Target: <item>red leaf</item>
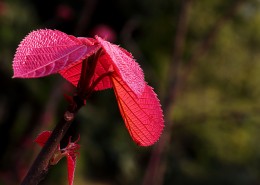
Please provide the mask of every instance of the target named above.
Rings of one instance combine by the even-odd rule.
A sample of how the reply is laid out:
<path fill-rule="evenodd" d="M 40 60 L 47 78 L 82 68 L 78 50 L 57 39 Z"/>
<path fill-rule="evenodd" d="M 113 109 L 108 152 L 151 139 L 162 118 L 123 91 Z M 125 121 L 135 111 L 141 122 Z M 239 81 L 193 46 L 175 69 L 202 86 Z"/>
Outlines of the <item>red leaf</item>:
<path fill-rule="evenodd" d="M 73 185 L 75 169 L 76 167 L 76 158 L 79 153 L 78 152 L 78 151 L 80 148 L 79 144 L 76 143 L 79 141 L 80 137 L 74 142 L 71 142 L 71 138 L 70 136 L 69 142 L 66 148 L 62 150 L 65 151 L 62 153 L 66 154 L 67 161 L 68 177 L 69 185 Z"/>
<path fill-rule="evenodd" d="M 83 59 L 95 52 L 98 46 L 94 41 L 94 39 L 89 39 L 85 38 L 83 39 L 68 35 L 64 33 L 57 30 L 51 30 L 48 29 L 44 30 L 40 30 L 34 31 L 24 38 L 17 49 L 13 62 L 14 77 L 29 78 L 33 78 L 45 76 L 55 73 L 72 63 Z"/>
<path fill-rule="evenodd" d="M 78 82 L 80 78 L 81 71 L 82 65 L 82 60 L 72 63 L 71 64 L 67 66 L 63 69 L 59 71 L 59 74 L 64 78 L 75 86 L 77 86 Z"/>
<path fill-rule="evenodd" d="M 34 141 L 35 142 L 41 146 L 43 147 L 49 138 L 52 132 L 50 131 L 42 131 L 44 132 L 40 133 Z"/>
<path fill-rule="evenodd" d="M 142 70 L 139 65 L 135 61 L 130 53 L 123 49 L 102 39 L 102 38 L 96 36 L 97 41 L 100 43 L 104 51 L 98 59 L 95 72 L 91 82 L 95 81 L 99 77 L 103 74 L 108 72 L 111 66 L 112 65 L 116 72 L 129 86 L 133 90 L 136 95 L 140 95 L 143 90 L 145 85 L 144 76 Z M 77 86 L 81 74 L 82 60 L 77 62 L 73 63 L 58 72 L 64 77 L 64 78 L 70 82 L 75 86 Z M 94 90 L 103 90 L 112 87 L 111 81 L 109 77 L 104 77 L 99 83 Z"/>
<path fill-rule="evenodd" d="M 67 161 L 68 177 L 69 185 L 73 185 L 74 177 L 75 170 L 76 166 L 76 156 L 74 155 L 70 155 L 69 153 L 66 155 Z"/>
<path fill-rule="evenodd" d="M 144 146 L 148 146 L 154 144 L 159 138 L 163 129 L 164 125 L 162 110 L 158 99 L 152 88 L 146 84 L 143 92 L 138 98 L 134 93 L 123 80 L 116 76 L 112 76 L 113 86 L 122 117 L 123 117 L 125 124 L 133 140 L 139 145 Z"/>
<path fill-rule="evenodd" d="M 29 78 L 45 76 L 54 73 L 58 72 L 66 79 L 74 85 L 77 86 L 81 73 L 82 61 L 96 52 L 102 46 L 102 51 L 98 59 L 96 67 L 90 83 L 95 84 L 94 90 L 101 90 L 112 87 L 113 85 L 121 113 L 127 128 L 131 136 L 136 143 L 143 146 L 147 146 L 156 142 L 160 136 L 164 126 L 163 115 L 158 98 L 151 87 L 147 85 L 144 79 L 143 71 L 130 53 L 116 45 L 109 43 L 96 35 L 96 40 L 85 38 L 77 38 L 55 30 L 39 30 L 31 33 L 22 41 L 17 50 L 14 59 L 13 65 L 14 73 L 14 77 L 18 77 Z M 44 145 L 47 139 L 39 141 L 40 145 Z M 112 73 L 111 77 L 105 76 Z M 89 86 L 90 84 L 85 84 Z"/>
<path fill-rule="evenodd" d="M 115 71 L 120 78 L 124 81 L 137 96 L 141 95 L 144 89 L 146 84 L 145 84 L 143 72 L 138 63 L 133 59 L 132 55 L 125 50 L 121 48 L 120 47 L 110 43 L 97 36 L 96 37 L 97 41 L 99 42 L 106 53 L 108 62 L 109 63 L 114 67 Z"/>
<path fill-rule="evenodd" d="M 82 65 L 82 61 L 78 61 L 78 62 L 73 63 L 59 72 L 64 78 L 75 86 L 77 86 L 80 77 Z M 98 59 L 98 61 L 96 67 L 91 83 L 95 81 L 98 77 L 107 72 L 108 72 L 110 65 L 107 55 L 106 56 L 103 52 Z M 111 81 L 109 77 L 105 77 L 98 83 L 94 90 L 102 90 L 113 87 L 112 86 Z"/>

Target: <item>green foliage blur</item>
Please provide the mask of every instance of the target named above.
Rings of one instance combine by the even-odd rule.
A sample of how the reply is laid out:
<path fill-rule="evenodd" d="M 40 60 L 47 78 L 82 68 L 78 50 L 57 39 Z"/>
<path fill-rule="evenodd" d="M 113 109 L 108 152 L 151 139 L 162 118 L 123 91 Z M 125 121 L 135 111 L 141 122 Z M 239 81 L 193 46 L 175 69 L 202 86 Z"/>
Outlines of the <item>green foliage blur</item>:
<path fill-rule="evenodd" d="M 193 65 L 188 64 L 191 58 L 214 27 L 236 0 L 190 0 L 191 5 L 187 14 L 188 20 L 184 47 L 177 73 L 185 74 L 185 80 L 170 110 L 166 113 L 170 118 L 166 123 L 165 130 L 171 137 L 162 160 L 166 161 L 166 170 L 163 176 L 163 184 L 168 185 L 255 185 L 260 184 L 260 133 L 260 44 L 260 0 L 241 1 L 241 6 L 234 15 L 224 22 L 217 31 L 212 42 L 205 50 L 203 54 L 198 54 Z M 108 1 L 102 0 L 53 1 L 49 0 L 0 0 L 0 114 L 0 185 L 14 185 L 20 182 L 40 150 L 33 141 L 40 132 L 53 129 L 66 108 L 67 104 L 63 94 L 72 95 L 75 89 L 58 75 L 37 79 L 12 79 L 12 60 L 19 42 L 31 31 L 42 28 L 56 29 L 76 36 L 91 37 L 99 32 L 100 25 L 105 26 L 105 34 L 112 35 L 113 42 L 122 46 L 133 54 L 144 71 L 146 79 L 155 89 L 164 107 L 166 96 L 171 95 L 167 87 L 171 86 L 169 71 L 173 59 L 175 37 L 183 0 L 145 0 L 141 1 L 135 0 Z M 161 142 L 152 147 L 144 148 L 134 145 L 124 125 L 112 89 L 94 93 L 79 113 L 62 143 L 64 147 L 70 134 L 75 140 L 80 133 L 80 155 L 78 159 L 74 185 L 131 185 L 142 184 L 153 148 Z M 41 184 L 46 185 L 58 185 L 67 184 L 66 160 L 61 160 L 57 165 L 51 168 L 46 178 Z"/>

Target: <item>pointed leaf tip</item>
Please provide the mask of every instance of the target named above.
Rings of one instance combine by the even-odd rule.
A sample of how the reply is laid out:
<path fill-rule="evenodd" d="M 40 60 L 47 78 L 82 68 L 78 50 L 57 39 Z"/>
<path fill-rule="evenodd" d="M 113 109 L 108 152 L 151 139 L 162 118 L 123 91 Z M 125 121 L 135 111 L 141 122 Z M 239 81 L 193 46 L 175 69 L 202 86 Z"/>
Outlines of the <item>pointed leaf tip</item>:
<path fill-rule="evenodd" d="M 68 154 L 66 155 L 67 161 L 68 177 L 69 185 L 73 185 L 75 171 L 76 165 L 76 156 L 73 156 Z"/>

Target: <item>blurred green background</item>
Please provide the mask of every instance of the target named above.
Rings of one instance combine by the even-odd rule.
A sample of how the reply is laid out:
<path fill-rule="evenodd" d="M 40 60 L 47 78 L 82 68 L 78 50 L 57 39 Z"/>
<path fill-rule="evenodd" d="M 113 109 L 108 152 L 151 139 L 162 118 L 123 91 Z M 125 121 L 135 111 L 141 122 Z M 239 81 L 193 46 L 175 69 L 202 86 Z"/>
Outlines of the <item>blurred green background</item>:
<path fill-rule="evenodd" d="M 80 133 L 81 139 L 80 157 L 78 158 L 74 185 L 103 185 L 172 185 L 260 185 L 260 60 L 260 0 L 120 0 L 74 0 L 60 1 L 46 0 L 0 0 L 0 121 L 0 184 L 7 185 L 19 184 L 40 149 L 32 140 L 43 130 L 52 130 L 68 105 L 62 94 L 73 94 L 75 89 L 58 75 L 37 79 L 12 79 L 12 60 L 19 42 L 31 31 L 42 28 L 56 29 L 75 36 L 90 37 L 96 34 L 105 35 L 115 43 L 120 45 L 132 53 L 143 69 L 147 80 L 154 88 L 161 100 L 164 111 L 166 124 L 162 137 L 154 146 L 146 148 L 137 146 L 131 139 L 124 125 L 112 90 L 97 92 L 91 96 L 85 107 L 81 109 L 67 135 L 72 135 L 75 140 Z M 58 185 L 67 184 L 66 162 L 64 158 L 50 170 L 42 185 Z M 66 145 L 67 137 L 66 137 L 61 145 Z"/>

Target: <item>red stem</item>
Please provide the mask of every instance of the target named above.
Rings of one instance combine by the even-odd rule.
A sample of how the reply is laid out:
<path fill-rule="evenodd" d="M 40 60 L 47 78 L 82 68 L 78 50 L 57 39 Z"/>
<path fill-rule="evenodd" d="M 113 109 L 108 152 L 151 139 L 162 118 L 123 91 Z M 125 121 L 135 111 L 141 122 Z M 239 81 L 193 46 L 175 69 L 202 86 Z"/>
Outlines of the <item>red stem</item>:
<path fill-rule="evenodd" d="M 84 98 L 84 99 L 88 99 L 88 98 L 90 95 L 94 90 L 94 89 L 103 78 L 108 76 L 112 75 L 113 72 L 111 71 L 112 72 L 108 72 L 101 75 L 95 80 L 89 88 L 89 90 L 85 93 Z"/>

